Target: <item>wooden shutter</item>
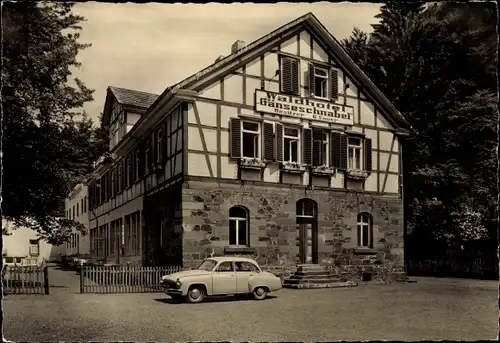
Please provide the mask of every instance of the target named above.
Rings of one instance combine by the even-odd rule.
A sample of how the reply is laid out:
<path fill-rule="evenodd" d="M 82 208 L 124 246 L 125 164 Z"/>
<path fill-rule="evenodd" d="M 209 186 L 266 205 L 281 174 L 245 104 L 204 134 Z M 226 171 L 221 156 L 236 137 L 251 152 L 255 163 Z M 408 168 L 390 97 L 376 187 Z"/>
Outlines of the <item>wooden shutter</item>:
<path fill-rule="evenodd" d="M 278 123 L 276 123 L 276 156 L 275 154 L 277 163 L 278 162 L 282 162 L 283 160 L 283 125 Z"/>
<path fill-rule="evenodd" d="M 291 73 L 292 77 L 290 78 L 292 79 L 291 90 L 293 94 L 300 94 L 300 61 L 296 59 L 292 59 L 292 65 L 291 63 L 292 68 Z"/>
<path fill-rule="evenodd" d="M 231 118 L 230 121 L 230 157 L 233 158 L 241 158 L 242 153 L 241 148 L 241 119 L 237 118 Z"/>
<path fill-rule="evenodd" d="M 367 172 L 371 173 L 372 169 L 372 140 L 368 138 L 365 138 L 364 141 L 364 150 L 365 164 L 364 162 L 365 168 L 364 168 Z"/>
<path fill-rule="evenodd" d="M 335 69 L 331 69 L 330 76 L 330 84 L 329 82 L 330 88 L 330 92 L 331 98 L 334 102 L 335 101 L 338 99 L 338 92 L 339 94 L 338 87 L 338 71 Z"/>
<path fill-rule="evenodd" d="M 321 165 L 322 157 L 322 148 L 318 149 L 314 147 L 314 143 L 313 145 L 312 158 L 312 164 L 313 166 L 317 166 Z M 313 142 L 317 140 L 322 141 L 323 137 L 323 129 L 319 128 L 313 128 L 312 130 Z"/>
<path fill-rule="evenodd" d="M 300 65 L 299 60 L 288 57 L 281 57 L 281 92 L 286 93 L 298 94 L 300 89 L 299 79 L 300 69 Z"/>
<path fill-rule="evenodd" d="M 269 161 L 273 161 L 274 159 L 274 128 L 272 123 L 270 123 L 264 122 L 263 128 L 264 138 L 263 136 L 264 142 L 263 146 L 264 150 L 263 155 L 265 160 Z"/>
<path fill-rule="evenodd" d="M 347 137 L 339 132 L 332 132 L 331 135 L 330 144 L 331 162 L 331 166 L 340 170 L 347 170 Z"/>
<path fill-rule="evenodd" d="M 309 93 L 311 96 L 315 94 L 316 93 L 315 88 L 315 77 L 314 79 L 315 73 L 315 68 L 314 64 L 310 63 L 309 64 L 308 80 L 309 82 Z"/>
<path fill-rule="evenodd" d="M 312 130 L 309 128 L 304 128 L 303 131 L 303 160 L 304 164 L 311 165 L 312 163 L 312 159 L 313 151 L 312 147 L 313 143 L 312 136 Z"/>

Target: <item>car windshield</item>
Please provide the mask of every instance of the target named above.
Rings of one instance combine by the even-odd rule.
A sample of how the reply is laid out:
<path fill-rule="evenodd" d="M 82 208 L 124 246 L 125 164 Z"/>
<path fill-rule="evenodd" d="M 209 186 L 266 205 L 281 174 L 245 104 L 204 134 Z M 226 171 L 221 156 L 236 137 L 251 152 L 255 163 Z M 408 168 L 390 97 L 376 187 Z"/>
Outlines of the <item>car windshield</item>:
<path fill-rule="evenodd" d="M 216 261 L 208 259 L 206 260 L 205 260 L 196 268 L 199 270 L 211 271 L 215 266 L 216 265 Z"/>

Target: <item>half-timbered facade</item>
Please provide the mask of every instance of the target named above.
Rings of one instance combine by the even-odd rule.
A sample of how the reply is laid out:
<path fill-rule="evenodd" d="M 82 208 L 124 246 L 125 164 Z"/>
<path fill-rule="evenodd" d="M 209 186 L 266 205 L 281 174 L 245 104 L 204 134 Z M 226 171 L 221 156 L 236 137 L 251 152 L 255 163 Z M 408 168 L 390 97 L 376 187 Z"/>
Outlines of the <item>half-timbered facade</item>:
<path fill-rule="evenodd" d="M 307 263 L 335 263 L 339 265 L 378 265 L 398 267 L 403 266 L 402 139 L 409 134 L 410 127 L 405 119 L 348 56 L 339 43 L 312 14 L 307 14 L 248 45 L 239 40 L 233 45 L 229 56 L 219 58 L 209 67 L 169 88 L 144 111 L 140 118 L 111 151 L 119 159 L 102 177 L 110 181 L 91 208 L 109 217 L 102 225 L 118 220 L 117 228 L 122 227 L 130 205 L 139 212 L 142 240 L 137 254 L 145 264 L 194 264 L 206 256 L 233 253 L 248 253 L 268 264 Z"/>

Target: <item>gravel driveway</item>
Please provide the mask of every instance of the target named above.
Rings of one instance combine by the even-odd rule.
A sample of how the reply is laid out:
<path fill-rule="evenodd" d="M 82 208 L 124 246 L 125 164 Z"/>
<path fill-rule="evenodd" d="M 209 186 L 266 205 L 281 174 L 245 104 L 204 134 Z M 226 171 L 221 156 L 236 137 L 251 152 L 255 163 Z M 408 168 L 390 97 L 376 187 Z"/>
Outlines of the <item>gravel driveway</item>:
<path fill-rule="evenodd" d="M 225 299 L 221 298 L 199 304 L 173 304 L 168 301 L 169 297 L 160 293 L 152 294 L 82 295 L 71 292 L 62 292 L 49 295 L 9 296 L 4 301 L 4 334 L 7 339 L 17 341 L 213 341 L 231 340 L 236 341 L 314 341 L 382 339 L 391 340 L 415 340 L 428 339 L 469 340 L 496 339 L 498 332 L 498 282 L 473 280 L 417 278 L 419 283 L 387 285 L 363 285 L 355 288 L 312 290 L 281 290 L 273 297 L 263 301 Z"/>

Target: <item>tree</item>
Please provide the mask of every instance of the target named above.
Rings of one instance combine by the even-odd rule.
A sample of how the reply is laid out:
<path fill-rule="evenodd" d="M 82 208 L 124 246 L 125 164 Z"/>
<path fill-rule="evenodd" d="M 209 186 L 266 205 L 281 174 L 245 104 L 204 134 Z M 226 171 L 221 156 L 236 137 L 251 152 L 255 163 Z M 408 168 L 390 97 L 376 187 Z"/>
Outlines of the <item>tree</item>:
<path fill-rule="evenodd" d="M 2 95 L 3 118 L 2 143 L 3 158 L 2 213 L 5 218 L 14 222 L 16 226 L 25 226 L 34 230 L 51 244 L 60 244 L 68 239 L 72 227 L 84 233 L 83 225 L 62 218 L 65 198 L 76 182 L 83 180 L 90 169 L 91 161 L 101 138 L 96 136 L 99 132 L 88 117 L 81 109 L 84 103 L 92 100 L 93 90 L 88 89 L 81 80 L 75 79 L 75 87 L 70 86 L 68 82 L 72 67 L 79 67 L 80 63 L 76 59 L 78 52 L 91 45 L 78 43 L 80 25 L 84 18 L 71 13 L 72 4 L 60 2 L 23 2 L 3 4 L 2 20 L 3 18 Z"/>
<path fill-rule="evenodd" d="M 408 218 L 408 228 L 414 241 L 444 240 L 449 247 L 463 245 L 463 240 L 475 240 L 486 232 L 481 228 L 487 228 L 489 242 L 496 242 L 496 229 L 498 222 L 497 151 L 497 139 L 498 103 L 496 65 L 497 61 L 496 7 L 492 4 L 478 3 L 446 3 L 424 6 L 420 3 L 389 3 L 381 8 L 381 13 L 376 17 L 381 21 L 373 26 L 374 30 L 365 45 L 362 33 L 357 32 L 343 42 L 347 51 L 381 90 L 407 118 L 415 131 L 412 137 L 404 142 L 405 208 Z M 497 253 L 492 243 L 489 249 L 493 255 Z M 420 253 L 426 253 L 420 248 Z"/>

